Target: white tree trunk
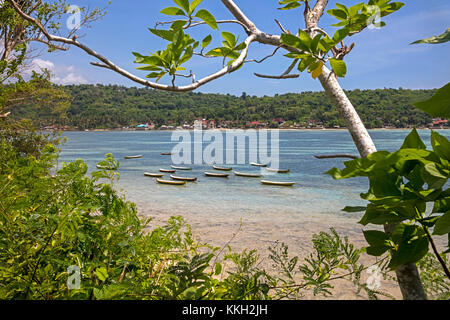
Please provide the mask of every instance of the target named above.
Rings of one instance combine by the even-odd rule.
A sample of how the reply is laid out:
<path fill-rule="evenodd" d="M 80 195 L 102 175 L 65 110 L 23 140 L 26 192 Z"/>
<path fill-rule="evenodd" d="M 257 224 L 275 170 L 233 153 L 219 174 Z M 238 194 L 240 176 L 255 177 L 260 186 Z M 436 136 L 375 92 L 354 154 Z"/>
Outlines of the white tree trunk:
<path fill-rule="evenodd" d="M 368 132 L 352 104 L 341 87 L 335 75 L 328 68 L 324 67 L 323 72 L 319 79 L 323 87 L 342 117 L 345 121 L 348 129 L 359 152 L 362 157 L 366 157 L 372 153 L 377 151 L 375 146 Z M 396 269 L 397 280 L 404 300 L 426 300 L 427 297 L 423 287 L 416 264 L 402 265 Z M 390 234 L 396 225 L 385 225 L 385 232 Z"/>
<path fill-rule="evenodd" d="M 377 151 L 375 146 L 368 132 L 355 109 L 340 85 L 334 73 L 331 72 L 327 67 L 323 67 L 323 72 L 319 79 L 326 92 L 332 100 L 333 103 L 337 108 L 341 116 L 344 120 L 348 129 L 359 152 L 362 157 L 365 157 L 372 153 Z"/>

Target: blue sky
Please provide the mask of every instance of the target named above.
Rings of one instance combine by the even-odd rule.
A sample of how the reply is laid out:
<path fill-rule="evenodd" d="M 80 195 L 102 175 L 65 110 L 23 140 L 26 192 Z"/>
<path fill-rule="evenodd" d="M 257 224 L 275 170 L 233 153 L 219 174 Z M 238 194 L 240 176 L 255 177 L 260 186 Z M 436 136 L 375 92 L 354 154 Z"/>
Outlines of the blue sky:
<path fill-rule="evenodd" d="M 406 5 L 398 12 L 384 18 L 387 26 L 377 30 L 367 30 L 349 39 L 357 44 L 353 51 L 346 58 L 348 73 L 341 83 L 345 89 L 406 88 L 416 89 L 441 87 L 448 82 L 450 71 L 450 44 L 437 45 L 409 45 L 412 41 L 443 33 L 450 25 L 450 5 L 448 0 L 405 0 Z M 153 27 L 157 21 L 170 20 L 171 17 L 160 14 L 160 9 L 173 5 L 172 0 L 112 0 L 107 14 L 101 21 L 95 22 L 91 29 L 82 29 L 80 33 L 86 35 L 79 40 L 125 69 L 144 78 L 146 73 L 135 69 L 134 58 L 131 52 L 136 51 L 144 54 L 165 48 L 165 42 L 150 33 L 147 28 Z M 281 74 L 291 61 L 280 54 L 261 64 L 249 63 L 238 71 L 197 89 L 201 93 L 227 93 L 239 95 L 243 92 L 259 96 L 285 93 L 323 90 L 318 80 L 313 80 L 309 74 L 303 73 L 299 79 L 283 80 L 260 79 L 254 76 L 253 72 L 268 74 Z M 54 81 L 62 84 L 77 83 L 87 83 L 118 84 L 128 86 L 140 86 L 108 70 L 95 67 L 88 63 L 95 60 L 77 48 L 73 48 L 68 52 L 46 53 L 39 57 L 38 63 L 51 69 L 54 74 Z M 260 29 L 269 33 L 281 33 L 273 19 L 279 19 L 286 28 L 293 31 L 304 27 L 301 10 L 279 11 L 277 0 L 234 0 L 255 24 Z M 222 64 L 219 60 L 195 58 L 186 66 L 194 71 L 198 78 L 219 70 Z M 239 26 L 221 25 L 219 31 L 215 31 L 205 26 L 194 29 L 190 35 L 199 40 L 211 33 L 216 40 L 211 47 L 220 41 L 220 31 L 230 31 L 240 35 L 240 39 L 244 39 L 245 35 Z M 232 17 L 219 0 L 204 0 L 202 7 L 209 10 L 219 19 L 228 19 Z M 273 51 L 273 47 L 253 44 L 248 58 L 261 58 Z M 104 0 L 74 0 L 73 5 L 104 6 L 108 2 Z M 336 29 L 330 26 L 337 20 L 325 14 L 319 25 L 331 33 Z M 361 2 L 362 0 L 338 1 L 349 6 Z M 335 8 L 334 1 L 330 1 L 328 8 Z"/>

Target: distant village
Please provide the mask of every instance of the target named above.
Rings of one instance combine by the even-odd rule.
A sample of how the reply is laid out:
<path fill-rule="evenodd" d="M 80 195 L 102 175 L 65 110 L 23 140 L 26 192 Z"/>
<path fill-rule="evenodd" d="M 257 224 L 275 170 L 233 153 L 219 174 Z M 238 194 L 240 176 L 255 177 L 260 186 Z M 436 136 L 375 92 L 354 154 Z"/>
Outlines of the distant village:
<path fill-rule="evenodd" d="M 133 126 L 129 126 L 112 129 L 85 129 L 84 131 L 108 131 L 112 130 L 135 131 L 160 130 L 192 130 L 195 128 L 195 124 L 201 124 L 202 130 L 221 129 L 346 129 L 339 126 L 327 127 L 320 122 L 315 120 L 311 120 L 306 123 L 302 123 L 288 122 L 281 118 L 272 119 L 270 122 L 248 121 L 242 125 L 242 121 L 235 120 L 233 121 L 219 121 L 199 118 L 193 123 L 185 123 L 181 125 L 169 123 L 158 126 L 153 122 L 151 121 Z M 445 129 L 450 128 L 450 123 L 445 119 L 435 118 L 426 126 L 417 127 L 420 129 Z M 53 125 L 42 128 L 44 130 L 77 130 L 67 126 L 60 128 Z M 382 129 L 402 129 L 395 126 L 389 126 L 385 125 Z"/>
<path fill-rule="evenodd" d="M 245 123 L 245 129 L 292 129 L 345 129 L 338 126 L 331 127 L 326 127 L 320 122 L 311 119 L 308 123 L 299 124 L 297 123 L 288 123 L 282 118 L 277 118 L 269 122 L 249 121 Z M 122 130 L 193 130 L 195 127 L 195 123 L 184 123 L 183 125 L 165 124 L 158 127 L 156 124 L 150 121 L 150 122 L 144 124 L 140 124 L 135 127 L 123 127 Z M 195 122 L 201 124 L 203 130 L 218 129 L 231 129 L 242 128 L 237 120 L 233 121 L 224 121 L 216 122 L 218 121 L 199 118 Z M 428 128 L 433 129 L 443 129 L 450 128 L 450 123 L 445 119 L 436 118 L 427 126 L 421 128 L 424 129 Z M 395 129 L 398 127 L 392 126 L 384 126 L 383 129 Z"/>

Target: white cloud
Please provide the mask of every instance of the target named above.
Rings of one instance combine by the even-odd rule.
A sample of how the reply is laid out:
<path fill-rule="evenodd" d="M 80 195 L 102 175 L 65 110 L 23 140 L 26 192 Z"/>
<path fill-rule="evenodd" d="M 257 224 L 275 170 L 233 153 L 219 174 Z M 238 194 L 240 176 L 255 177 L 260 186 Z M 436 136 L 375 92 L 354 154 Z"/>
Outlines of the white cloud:
<path fill-rule="evenodd" d="M 32 71 L 39 72 L 44 69 L 48 69 L 52 75 L 52 81 L 55 83 L 64 85 L 73 84 L 84 84 L 88 82 L 81 74 L 79 74 L 74 66 L 55 65 L 54 63 L 48 60 L 44 60 L 39 58 L 35 58 L 32 62 L 30 67 L 27 72 L 30 75 Z"/>

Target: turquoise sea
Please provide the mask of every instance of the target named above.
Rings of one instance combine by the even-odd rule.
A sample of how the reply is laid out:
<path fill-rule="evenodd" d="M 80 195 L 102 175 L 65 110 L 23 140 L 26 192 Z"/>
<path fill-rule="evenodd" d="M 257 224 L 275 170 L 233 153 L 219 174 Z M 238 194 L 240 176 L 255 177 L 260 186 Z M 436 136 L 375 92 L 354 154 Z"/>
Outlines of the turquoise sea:
<path fill-rule="evenodd" d="M 225 216 L 268 215 L 276 213 L 278 218 L 282 214 L 317 216 L 321 214 L 346 215 L 339 210 L 348 205 L 357 205 L 362 203 L 358 195 L 367 190 L 367 180 L 360 178 L 336 181 L 323 173 L 336 166 L 342 168 L 344 159 L 333 159 L 319 160 L 313 157 L 317 154 L 340 153 L 358 154 L 348 132 L 344 130 L 298 130 L 294 131 L 279 131 L 280 168 L 290 168 L 290 173 L 271 176 L 267 179 L 297 182 L 294 187 L 278 187 L 261 185 L 260 179 L 237 177 L 232 174 L 226 179 L 204 177 L 204 171 L 212 171 L 209 165 L 193 165 L 193 171 L 178 171 L 176 175 L 198 177 L 198 182 L 190 183 L 183 187 L 157 184 L 154 178 L 145 177 L 143 172 L 158 172 L 159 168 L 169 168 L 172 163 L 170 156 L 162 156 L 161 152 L 169 152 L 178 142 L 171 142 L 172 132 L 164 131 L 92 132 L 64 132 L 69 141 L 62 147 L 61 161 L 71 161 L 80 158 L 87 162 L 90 170 L 95 170 L 96 163 L 102 160 L 106 153 L 112 153 L 120 163 L 120 176 L 119 187 L 123 189 L 130 200 L 151 211 L 184 213 L 193 215 L 204 214 L 220 217 Z M 370 132 L 374 140 L 378 150 L 394 150 L 400 147 L 409 130 L 374 130 Z M 239 171 L 260 171 L 247 163 L 240 165 L 228 165 Z M 420 135 L 429 146 L 430 130 L 421 130 Z M 141 159 L 125 160 L 124 155 L 143 155 Z M 441 134 L 450 137 L 450 130 L 441 130 Z"/>

